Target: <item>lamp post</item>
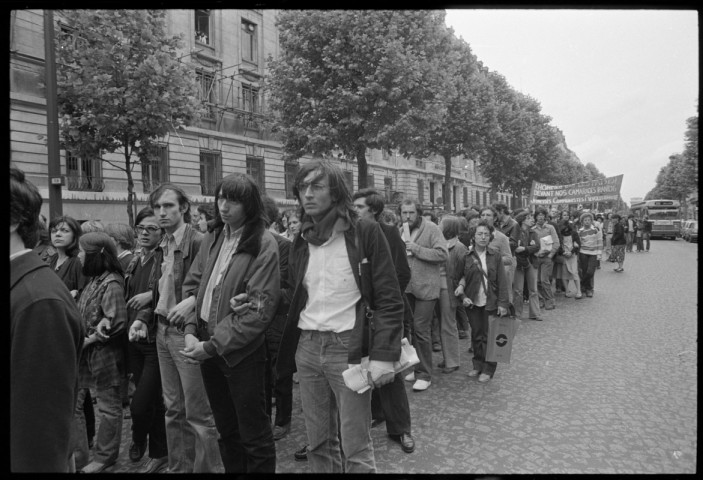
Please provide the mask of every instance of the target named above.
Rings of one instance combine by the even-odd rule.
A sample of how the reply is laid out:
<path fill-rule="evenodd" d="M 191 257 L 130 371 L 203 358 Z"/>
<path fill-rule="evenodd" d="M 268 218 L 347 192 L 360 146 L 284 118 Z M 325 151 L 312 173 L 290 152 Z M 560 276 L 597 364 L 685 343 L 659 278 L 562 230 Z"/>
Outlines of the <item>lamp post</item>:
<path fill-rule="evenodd" d="M 53 10 L 44 10 L 45 70 L 46 98 L 47 132 L 48 171 L 49 181 L 49 210 L 50 218 L 54 218 L 62 215 L 62 188 L 63 178 L 61 174 L 59 152 L 58 117 L 56 76 L 55 60 Z"/>

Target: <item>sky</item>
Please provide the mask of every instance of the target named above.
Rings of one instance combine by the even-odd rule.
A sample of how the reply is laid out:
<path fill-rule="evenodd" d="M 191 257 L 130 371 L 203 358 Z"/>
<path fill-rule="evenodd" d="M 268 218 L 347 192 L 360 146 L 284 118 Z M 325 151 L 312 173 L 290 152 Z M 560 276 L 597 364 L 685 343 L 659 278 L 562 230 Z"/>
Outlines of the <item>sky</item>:
<path fill-rule="evenodd" d="M 697 115 L 699 78 L 698 18 L 695 10 L 512 10 L 502 9 L 478 10 L 448 9 L 446 23 L 471 46 L 473 52 L 486 67 L 503 75 L 512 87 L 540 102 L 543 114 L 552 117 L 552 124 L 563 132 L 568 148 L 576 154 L 584 165 L 590 162 L 608 177 L 624 174 L 620 197 L 629 204 L 632 197 L 643 197 L 654 187 L 659 170 L 668 163 L 669 155 L 683 152 L 687 118 Z"/>

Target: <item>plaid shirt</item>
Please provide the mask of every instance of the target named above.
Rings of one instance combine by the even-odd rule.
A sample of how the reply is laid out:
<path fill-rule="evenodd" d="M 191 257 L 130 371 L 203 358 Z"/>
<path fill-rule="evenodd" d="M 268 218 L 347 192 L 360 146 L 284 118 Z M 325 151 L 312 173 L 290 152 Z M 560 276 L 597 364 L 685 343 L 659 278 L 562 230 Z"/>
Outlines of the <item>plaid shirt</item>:
<path fill-rule="evenodd" d="M 93 277 L 83 291 L 78 302 L 78 307 L 86 326 L 86 336 L 92 335 L 103 318 L 109 319 L 111 323 L 110 336 L 108 340 L 104 342 L 100 340 L 83 348 L 79 366 L 79 384 L 81 388 L 119 386 L 122 376 L 120 372 L 124 370 L 124 355 L 120 337 L 126 333 L 127 313 L 122 276 L 116 273 L 105 272 L 97 277 Z"/>

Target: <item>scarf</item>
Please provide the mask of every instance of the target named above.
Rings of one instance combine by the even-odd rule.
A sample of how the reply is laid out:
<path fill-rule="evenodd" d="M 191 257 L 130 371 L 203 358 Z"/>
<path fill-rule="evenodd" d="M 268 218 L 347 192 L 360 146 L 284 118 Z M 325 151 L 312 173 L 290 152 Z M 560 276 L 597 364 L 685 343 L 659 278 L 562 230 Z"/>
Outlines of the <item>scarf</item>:
<path fill-rule="evenodd" d="M 349 227 L 348 222 L 339 215 L 337 208 L 332 207 L 320 222 L 315 223 L 310 216 L 305 215 L 301 226 L 301 234 L 304 239 L 311 244 L 316 246 L 320 246 L 328 241 L 334 231 L 346 231 Z"/>

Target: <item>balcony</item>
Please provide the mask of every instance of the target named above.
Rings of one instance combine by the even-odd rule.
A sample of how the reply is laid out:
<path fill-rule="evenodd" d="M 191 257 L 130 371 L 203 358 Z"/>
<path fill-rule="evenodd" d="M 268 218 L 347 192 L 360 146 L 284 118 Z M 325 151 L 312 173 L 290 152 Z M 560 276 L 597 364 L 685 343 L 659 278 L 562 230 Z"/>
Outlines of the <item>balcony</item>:
<path fill-rule="evenodd" d="M 105 186 L 102 178 L 82 175 L 66 175 L 66 183 L 68 190 L 79 191 L 85 191 L 102 192 Z"/>

